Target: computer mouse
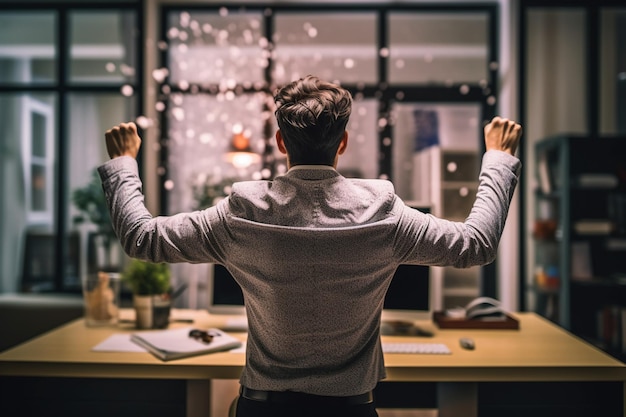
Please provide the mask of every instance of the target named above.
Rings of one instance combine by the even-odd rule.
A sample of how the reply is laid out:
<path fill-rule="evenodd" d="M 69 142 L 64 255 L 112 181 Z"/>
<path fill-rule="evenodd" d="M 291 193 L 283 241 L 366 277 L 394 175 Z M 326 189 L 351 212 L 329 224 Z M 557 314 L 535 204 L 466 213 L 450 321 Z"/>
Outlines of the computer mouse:
<path fill-rule="evenodd" d="M 475 343 L 473 339 L 468 337 L 464 337 L 459 340 L 461 347 L 467 350 L 474 350 L 475 348 Z"/>

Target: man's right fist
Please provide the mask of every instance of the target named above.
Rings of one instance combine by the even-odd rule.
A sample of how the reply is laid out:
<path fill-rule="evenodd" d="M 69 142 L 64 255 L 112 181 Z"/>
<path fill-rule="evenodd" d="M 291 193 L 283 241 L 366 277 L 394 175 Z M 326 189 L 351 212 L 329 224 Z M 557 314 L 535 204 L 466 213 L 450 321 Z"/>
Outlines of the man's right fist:
<path fill-rule="evenodd" d="M 141 138 L 139 137 L 135 123 L 131 122 L 127 123 L 123 123 L 110 129 L 105 132 L 105 138 L 107 151 L 111 159 L 122 156 L 130 156 L 136 159 L 141 143 Z"/>
<path fill-rule="evenodd" d="M 507 119 L 496 116 L 492 120 L 484 129 L 486 150 L 499 150 L 514 155 L 518 146 L 522 132 L 521 126 L 515 122 Z"/>

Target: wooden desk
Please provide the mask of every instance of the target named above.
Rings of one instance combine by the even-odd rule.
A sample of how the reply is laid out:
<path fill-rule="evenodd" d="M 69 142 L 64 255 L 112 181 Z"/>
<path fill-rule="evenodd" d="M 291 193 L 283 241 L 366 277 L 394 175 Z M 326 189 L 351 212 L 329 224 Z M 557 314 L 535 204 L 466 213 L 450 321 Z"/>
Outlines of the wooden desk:
<path fill-rule="evenodd" d="M 436 332 L 433 339 L 418 338 L 413 340 L 444 343 L 452 350 L 452 355 L 415 355 L 387 354 L 385 358 L 389 381 L 412 381 L 437 382 L 439 387 L 439 416 L 477 416 L 481 407 L 479 388 L 481 383 L 574 382 L 611 383 L 620 398 L 613 398 L 622 415 L 626 416 L 624 397 L 626 390 L 626 365 L 564 331 L 558 327 L 532 313 L 515 314 L 520 321 L 520 330 L 440 330 L 429 323 L 419 323 L 425 327 L 430 327 Z M 0 354 L 0 375 L 5 382 L 11 377 L 32 377 L 63 378 L 169 380 L 186 381 L 186 416 L 208 415 L 210 379 L 238 379 L 245 359 L 242 353 L 218 353 L 173 361 L 165 363 L 146 353 L 92 352 L 92 348 L 113 334 L 135 331 L 130 323 L 113 328 L 86 328 L 83 320 L 79 319 Z M 210 315 L 203 311 L 178 310 L 175 317 L 192 317 L 196 327 L 219 327 L 226 317 Z M 476 341 L 476 349 L 472 351 L 461 349 L 458 339 L 463 336 L 470 336 Z M 386 341 L 414 339 L 409 337 L 385 336 Z M 184 326 L 189 324 L 175 323 L 170 326 Z M 246 334 L 237 334 L 245 341 Z"/>

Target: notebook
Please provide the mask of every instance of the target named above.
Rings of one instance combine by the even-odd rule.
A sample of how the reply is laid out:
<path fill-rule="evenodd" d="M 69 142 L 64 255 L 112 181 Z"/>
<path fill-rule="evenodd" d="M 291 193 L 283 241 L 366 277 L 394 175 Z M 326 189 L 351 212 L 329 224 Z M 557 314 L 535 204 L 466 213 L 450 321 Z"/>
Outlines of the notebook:
<path fill-rule="evenodd" d="M 219 329 L 214 328 L 206 329 L 202 329 L 212 336 L 212 340 L 208 343 L 198 338 L 190 337 L 190 331 L 195 329 L 192 327 L 179 328 L 160 330 L 152 330 L 134 333 L 131 336 L 131 341 L 143 347 L 159 359 L 166 361 L 211 353 L 228 350 L 240 347 L 243 343 L 238 339 Z"/>

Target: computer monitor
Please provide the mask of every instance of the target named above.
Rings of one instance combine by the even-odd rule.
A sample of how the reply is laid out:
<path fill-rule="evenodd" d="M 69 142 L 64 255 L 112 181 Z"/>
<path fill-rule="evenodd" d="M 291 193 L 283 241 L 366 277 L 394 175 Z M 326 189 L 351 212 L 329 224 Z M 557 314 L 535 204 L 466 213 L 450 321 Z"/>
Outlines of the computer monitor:
<path fill-rule="evenodd" d="M 401 265 L 397 268 L 385 298 L 382 317 L 382 321 L 392 321 L 399 320 L 403 321 L 430 320 L 432 312 L 431 303 L 430 267 L 421 265 Z"/>
<path fill-rule="evenodd" d="M 209 269 L 208 284 L 208 311 L 213 314 L 245 315 L 243 294 L 241 289 L 227 269 L 222 265 L 213 263 Z"/>

